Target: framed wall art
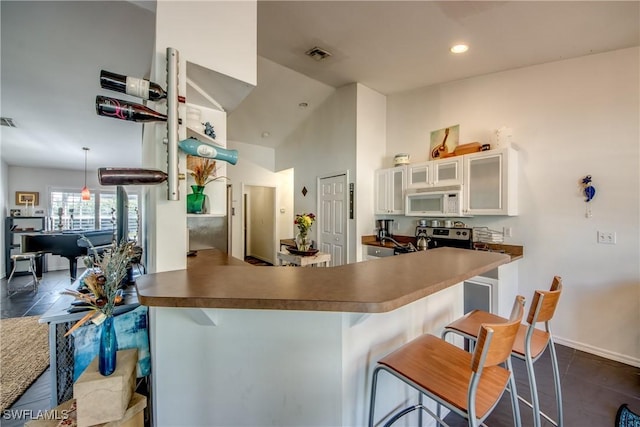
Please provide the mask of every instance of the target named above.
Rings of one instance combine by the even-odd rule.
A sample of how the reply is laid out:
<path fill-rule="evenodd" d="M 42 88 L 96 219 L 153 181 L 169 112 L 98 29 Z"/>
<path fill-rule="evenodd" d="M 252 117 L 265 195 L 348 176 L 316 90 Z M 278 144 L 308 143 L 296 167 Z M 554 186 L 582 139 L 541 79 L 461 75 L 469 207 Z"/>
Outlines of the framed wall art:
<path fill-rule="evenodd" d="M 441 129 L 437 130 L 431 132 L 429 158 L 431 160 L 435 160 L 443 158 L 450 157 L 459 143 L 459 124 Z"/>
<path fill-rule="evenodd" d="M 15 196 L 15 205 L 26 205 L 37 206 L 39 203 L 39 192 L 16 191 Z"/>

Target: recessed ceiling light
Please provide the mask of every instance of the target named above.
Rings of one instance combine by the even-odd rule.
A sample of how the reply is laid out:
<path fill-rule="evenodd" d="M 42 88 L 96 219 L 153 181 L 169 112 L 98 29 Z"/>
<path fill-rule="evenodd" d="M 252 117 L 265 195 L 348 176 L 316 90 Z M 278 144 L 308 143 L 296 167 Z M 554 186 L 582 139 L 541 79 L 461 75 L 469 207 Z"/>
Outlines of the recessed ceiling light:
<path fill-rule="evenodd" d="M 458 44 L 451 47 L 450 50 L 453 53 L 457 53 L 455 54 L 467 52 L 469 48 L 469 46 L 465 44 Z"/>
<path fill-rule="evenodd" d="M 298 105 L 299 107 L 304 108 L 308 107 L 309 104 L 306 102 L 300 102 Z"/>
<path fill-rule="evenodd" d="M 266 138 L 270 137 L 270 132 L 266 131 L 264 131 L 265 132 L 262 132 L 261 136 L 263 137 L 261 138 Z"/>

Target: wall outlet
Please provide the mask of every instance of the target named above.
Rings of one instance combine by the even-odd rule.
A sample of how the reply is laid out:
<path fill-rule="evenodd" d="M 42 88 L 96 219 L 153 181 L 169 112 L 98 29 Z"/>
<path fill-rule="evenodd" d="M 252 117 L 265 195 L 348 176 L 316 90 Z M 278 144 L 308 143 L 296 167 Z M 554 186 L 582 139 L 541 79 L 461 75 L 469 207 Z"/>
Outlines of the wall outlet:
<path fill-rule="evenodd" d="M 512 237 L 512 228 L 510 227 L 503 227 L 503 233 L 504 237 Z"/>
<path fill-rule="evenodd" d="M 597 234 L 598 243 L 601 244 L 616 244 L 616 232 L 602 231 L 598 231 Z"/>

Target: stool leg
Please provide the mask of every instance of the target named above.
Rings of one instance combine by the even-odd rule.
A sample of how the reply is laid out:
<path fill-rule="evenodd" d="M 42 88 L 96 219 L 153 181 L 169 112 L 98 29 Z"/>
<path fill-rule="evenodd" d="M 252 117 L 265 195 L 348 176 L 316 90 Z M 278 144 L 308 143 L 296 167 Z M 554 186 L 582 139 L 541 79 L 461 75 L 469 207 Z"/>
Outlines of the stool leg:
<path fill-rule="evenodd" d="M 372 382 L 370 402 L 370 407 L 369 416 L 368 427 L 373 427 L 374 419 L 374 415 L 375 403 L 376 393 L 378 374 L 381 368 L 380 366 L 375 368 L 372 378 Z"/>
<path fill-rule="evenodd" d="M 10 297 L 16 292 L 12 293 L 11 290 L 11 286 L 10 284 L 16 270 L 17 265 L 17 261 L 13 260 L 13 267 L 9 277 L 7 281 L 7 297 Z"/>
<path fill-rule="evenodd" d="M 507 360 L 507 368 L 510 373 L 509 384 L 510 382 L 509 389 L 511 398 L 512 414 L 513 414 L 514 426 L 519 427 L 521 426 L 521 414 L 520 416 L 518 397 L 516 386 L 515 377 L 513 373 L 513 368 L 511 360 L 511 356 Z"/>
<path fill-rule="evenodd" d="M 530 346 L 529 342 L 525 340 L 525 363 L 527 368 L 527 372 L 529 380 L 531 397 L 531 402 L 533 415 L 534 427 L 541 427 L 540 411 L 535 374 L 533 365 L 533 361 L 531 355 Z"/>
<path fill-rule="evenodd" d="M 555 347 L 552 336 L 550 335 L 549 347 L 553 371 L 554 375 L 555 391 L 556 391 L 557 415 L 556 425 L 559 427 L 563 427 L 563 409 L 561 388 L 560 381 L 560 376 L 557 358 Z"/>
<path fill-rule="evenodd" d="M 36 293 L 38 292 L 39 280 L 36 273 L 36 267 L 35 258 L 33 257 L 31 258 L 30 259 L 30 268 L 33 278 L 33 292 Z"/>

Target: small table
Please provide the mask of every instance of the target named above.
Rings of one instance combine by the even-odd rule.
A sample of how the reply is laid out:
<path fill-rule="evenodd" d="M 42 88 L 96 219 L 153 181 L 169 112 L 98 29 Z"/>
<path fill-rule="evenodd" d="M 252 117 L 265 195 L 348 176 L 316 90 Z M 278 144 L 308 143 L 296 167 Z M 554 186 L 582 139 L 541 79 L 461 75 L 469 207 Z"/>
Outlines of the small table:
<path fill-rule="evenodd" d="M 324 267 L 328 267 L 331 260 L 331 254 L 322 252 L 318 252 L 314 255 L 308 256 L 295 255 L 287 252 L 278 252 L 277 257 L 280 265 L 289 264 L 299 266 L 310 266 L 323 264 Z"/>
<path fill-rule="evenodd" d="M 72 336 L 64 336 L 71 327 L 87 313 L 86 311 L 73 313 L 66 311 L 76 299 L 72 296 L 62 294 L 58 299 L 39 319 L 39 323 L 47 323 L 49 327 L 49 340 L 51 387 L 51 408 L 73 398 L 74 356 L 75 348 Z M 114 315 L 122 314 L 139 307 L 137 292 L 133 286 L 124 293 L 124 304 L 114 307 Z M 87 268 L 72 284 L 71 289 L 77 289 L 82 279 L 92 271 Z"/>

